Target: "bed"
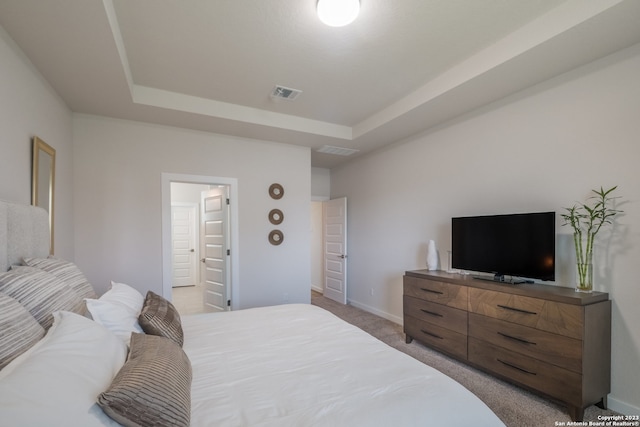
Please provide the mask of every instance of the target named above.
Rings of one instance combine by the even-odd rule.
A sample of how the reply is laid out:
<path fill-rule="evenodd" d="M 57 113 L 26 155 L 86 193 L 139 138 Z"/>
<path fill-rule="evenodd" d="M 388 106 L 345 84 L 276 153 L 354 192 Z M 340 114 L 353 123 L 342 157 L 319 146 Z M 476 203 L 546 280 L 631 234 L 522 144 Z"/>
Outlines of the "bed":
<path fill-rule="evenodd" d="M 19 324 L 16 316 L 0 316 L 3 347 L 0 352 L 0 424 L 31 426 L 179 425 L 218 426 L 497 426 L 504 425 L 487 406 L 463 386 L 438 371 L 385 344 L 321 308 L 302 303 L 180 317 L 160 295 L 138 296 L 123 284 L 112 284 L 112 290 L 97 298 L 84 283 L 80 286 L 69 274 L 63 275 L 69 288 L 82 295 L 80 307 L 75 299 L 67 297 L 63 305 L 50 308 L 51 314 L 29 306 L 17 289 L 17 273 L 45 277 L 34 266 L 16 267 L 27 260 L 48 259 L 47 215 L 33 207 L 0 201 L 0 263 L 6 284 L 0 278 L 0 303 L 23 315 L 28 309 L 37 314 Z M 128 373 L 137 386 L 151 382 L 150 390 L 123 393 L 131 400 L 143 395 L 143 406 L 109 407 L 112 390 Z M 126 289 L 126 297 L 117 303 L 108 300 L 119 289 Z M 18 341 L 23 350 L 6 358 L 6 347 L 15 348 Z M 133 318 L 124 328 L 121 319 L 134 312 Z M 158 312 L 171 317 L 164 323 L 159 322 Z M 4 294 L 3 289 L 17 297 L 18 304 Z M 155 317 L 146 317 L 155 303 Z M 12 287 L 6 285 L 8 275 L 13 277 Z M 119 318 L 109 326 L 109 316 Z M 48 302 L 61 298 L 47 297 Z"/>

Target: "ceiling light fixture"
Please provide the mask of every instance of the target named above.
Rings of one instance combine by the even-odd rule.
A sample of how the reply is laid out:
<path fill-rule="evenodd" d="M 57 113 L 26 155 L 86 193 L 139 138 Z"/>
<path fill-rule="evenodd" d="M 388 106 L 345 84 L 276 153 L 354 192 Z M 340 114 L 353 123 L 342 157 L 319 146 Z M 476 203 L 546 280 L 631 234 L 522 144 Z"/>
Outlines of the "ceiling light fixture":
<path fill-rule="evenodd" d="M 328 26 L 339 27 L 347 25 L 354 21 L 359 14 L 360 6 L 360 0 L 317 0 L 317 13 L 320 20 Z"/>

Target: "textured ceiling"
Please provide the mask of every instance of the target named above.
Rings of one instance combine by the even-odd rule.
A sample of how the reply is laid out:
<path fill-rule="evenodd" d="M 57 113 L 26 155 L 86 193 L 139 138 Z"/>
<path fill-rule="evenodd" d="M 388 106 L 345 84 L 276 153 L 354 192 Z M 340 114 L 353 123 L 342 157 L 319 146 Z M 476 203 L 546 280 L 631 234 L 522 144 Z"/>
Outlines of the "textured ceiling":
<path fill-rule="evenodd" d="M 640 2 L 636 0 L 362 0 L 361 14 L 353 24 L 337 29 L 321 24 L 315 14 L 315 0 L 55 0 L 0 0 L 0 24 L 74 112 L 151 122 L 312 147 L 312 166 L 330 167 L 422 131 L 485 104 L 640 41 Z M 296 101 L 274 100 L 269 95 L 275 84 L 302 90 Z M 314 152 L 324 144 L 357 149 L 359 153 L 348 158 Z"/>

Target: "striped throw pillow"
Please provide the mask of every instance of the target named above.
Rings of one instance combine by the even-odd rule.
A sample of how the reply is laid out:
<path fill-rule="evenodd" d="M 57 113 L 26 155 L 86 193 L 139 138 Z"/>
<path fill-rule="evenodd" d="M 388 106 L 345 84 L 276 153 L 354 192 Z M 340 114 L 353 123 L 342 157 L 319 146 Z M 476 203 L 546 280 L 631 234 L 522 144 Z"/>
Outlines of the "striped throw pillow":
<path fill-rule="evenodd" d="M 47 330 L 52 324 L 53 320 L 52 312 L 62 310 L 85 314 L 85 305 L 83 300 L 68 286 L 54 275 L 35 268 L 20 266 L 11 268 L 8 272 L 0 274 L 0 291 L 15 299 L 26 308 L 33 317 Z"/>
<path fill-rule="evenodd" d="M 74 263 L 54 257 L 47 258 L 24 258 L 23 261 L 27 266 L 35 267 L 52 274 L 70 286 L 73 290 L 77 292 L 81 299 L 88 298 L 97 299 L 95 291 L 90 283 L 81 271 Z"/>
<path fill-rule="evenodd" d="M 149 290 L 146 295 L 142 310 L 138 318 L 138 321 L 144 332 L 148 334 L 161 336 L 170 339 L 182 347 L 184 340 L 183 330 L 181 324 L 181 320 L 177 309 L 167 300 Z"/>
<path fill-rule="evenodd" d="M 29 349 L 45 335 L 45 330 L 27 310 L 16 300 L 0 292 L 0 332 L 0 369 L 4 368 L 9 362 Z"/>
<path fill-rule="evenodd" d="M 125 426 L 186 427 L 190 425 L 192 368 L 190 361 L 182 349 L 169 339 L 158 336 L 132 333 L 128 360 L 118 373 L 109 388 L 98 396 L 98 404 L 106 414 L 119 423 Z"/>

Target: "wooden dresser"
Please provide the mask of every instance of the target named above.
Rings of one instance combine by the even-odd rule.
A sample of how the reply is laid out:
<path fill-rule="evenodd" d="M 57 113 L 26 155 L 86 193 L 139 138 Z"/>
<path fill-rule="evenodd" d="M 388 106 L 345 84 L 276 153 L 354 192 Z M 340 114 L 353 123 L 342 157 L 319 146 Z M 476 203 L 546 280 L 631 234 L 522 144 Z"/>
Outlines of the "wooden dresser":
<path fill-rule="evenodd" d="M 472 277 L 435 271 L 420 270 L 406 272 L 404 278 L 404 328 L 407 344 L 415 340 L 503 379 L 558 401 L 566 405 L 573 421 L 581 421 L 586 407 L 592 404 L 605 408 L 607 395 L 610 391 L 611 319 L 611 302 L 605 292 L 579 293 L 570 288 L 535 284 L 514 285 L 476 279 Z"/>

